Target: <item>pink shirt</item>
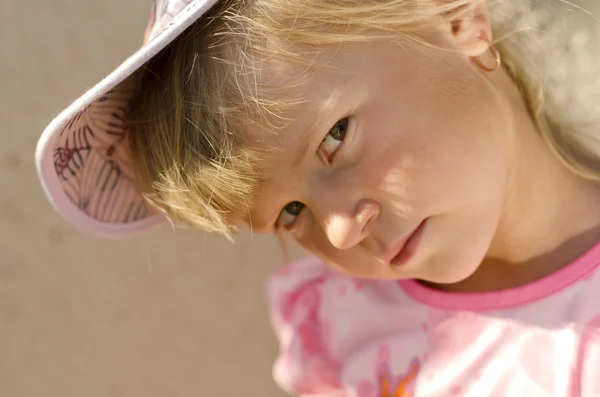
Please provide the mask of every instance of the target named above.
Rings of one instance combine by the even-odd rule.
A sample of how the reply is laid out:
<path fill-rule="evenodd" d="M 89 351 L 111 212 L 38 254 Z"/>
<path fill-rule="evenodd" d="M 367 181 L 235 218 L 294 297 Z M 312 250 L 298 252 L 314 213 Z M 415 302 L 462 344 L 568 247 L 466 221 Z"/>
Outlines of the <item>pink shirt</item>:
<path fill-rule="evenodd" d="M 268 295 L 273 325 L 282 348 L 274 368 L 275 380 L 291 394 L 325 394 L 329 396 L 366 397 L 526 396 L 577 396 L 600 397 L 600 274 L 597 270 L 600 262 L 600 243 L 575 262 L 538 281 L 514 289 L 482 293 L 446 293 L 430 289 L 414 281 L 369 281 L 353 279 L 329 269 L 317 259 L 311 258 L 291 264 L 272 276 L 268 284 Z"/>

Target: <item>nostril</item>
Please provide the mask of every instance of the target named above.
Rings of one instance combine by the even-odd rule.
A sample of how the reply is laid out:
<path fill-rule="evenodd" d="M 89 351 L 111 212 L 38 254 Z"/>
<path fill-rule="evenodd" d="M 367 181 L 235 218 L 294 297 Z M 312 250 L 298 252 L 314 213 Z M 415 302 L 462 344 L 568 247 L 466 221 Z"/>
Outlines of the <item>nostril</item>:
<path fill-rule="evenodd" d="M 359 205 L 357 216 L 357 220 L 361 227 L 361 234 L 363 237 L 366 236 L 371 225 L 377 218 L 380 211 L 377 203 L 371 200 L 363 200 Z"/>
<path fill-rule="evenodd" d="M 361 231 L 362 235 L 365 236 L 368 234 L 368 231 L 371 225 L 371 224 L 375 218 L 374 216 L 370 216 L 367 220 L 368 221 L 364 222 L 363 227 Z"/>

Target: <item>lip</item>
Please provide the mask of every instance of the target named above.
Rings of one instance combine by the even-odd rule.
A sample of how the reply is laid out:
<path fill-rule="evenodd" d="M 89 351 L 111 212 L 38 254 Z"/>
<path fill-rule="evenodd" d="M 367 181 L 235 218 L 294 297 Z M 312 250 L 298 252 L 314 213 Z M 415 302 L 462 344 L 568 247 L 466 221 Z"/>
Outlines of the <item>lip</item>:
<path fill-rule="evenodd" d="M 413 257 L 418 246 L 426 220 L 423 220 L 416 228 L 411 231 L 409 235 L 405 237 L 397 243 L 393 245 L 389 252 L 385 257 L 384 261 L 394 267 L 399 267 L 407 263 L 409 259 Z"/>

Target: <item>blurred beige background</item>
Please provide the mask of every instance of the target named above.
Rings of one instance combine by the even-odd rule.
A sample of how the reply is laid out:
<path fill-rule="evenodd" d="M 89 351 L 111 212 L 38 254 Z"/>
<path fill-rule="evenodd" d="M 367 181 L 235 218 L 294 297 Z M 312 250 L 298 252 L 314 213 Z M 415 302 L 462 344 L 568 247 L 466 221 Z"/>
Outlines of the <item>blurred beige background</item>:
<path fill-rule="evenodd" d="M 264 277 L 282 262 L 277 240 L 261 236 L 245 236 L 235 245 L 201 232 L 161 230 L 131 241 L 104 241 L 88 237 L 70 228 L 55 213 L 43 194 L 34 171 L 33 152 L 40 132 L 56 114 L 115 67 L 140 44 L 150 8 L 150 0 L 23 0 L 0 2 L 0 232 L 0 397 L 140 397 L 237 396 L 284 397 L 271 378 L 271 366 L 278 350 L 267 320 L 263 299 Z"/>
<path fill-rule="evenodd" d="M 57 216 L 43 194 L 35 174 L 33 158 L 35 144 L 43 128 L 64 107 L 109 72 L 140 44 L 150 8 L 150 0 L 19 0 L 0 4 L 0 201 L 0 397 L 119 397 L 251 396 L 270 397 L 285 396 L 271 380 L 271 367 L 278 348 L 269 326 L 263 302 L 264 277 L 281 263 L 281 254 L 275 238 L 245 236 L 235 245 L 199 232 L 162 230 L 132 241 L 104 241 L 87 237 L 70 228 Z"/>

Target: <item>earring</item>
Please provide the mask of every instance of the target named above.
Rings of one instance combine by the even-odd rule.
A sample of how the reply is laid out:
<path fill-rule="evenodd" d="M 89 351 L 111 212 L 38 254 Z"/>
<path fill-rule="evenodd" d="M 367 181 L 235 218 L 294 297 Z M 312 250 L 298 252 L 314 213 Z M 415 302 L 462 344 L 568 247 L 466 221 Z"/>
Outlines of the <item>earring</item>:
<path fill-rule="evenodd" d="M 497 48 L 490 43 L 489 48 L 492 52 L 495 57 L 495 62 L 493 66 L 488 66 L 484 64 L 481 61 L 479 57 L 471 57 L 471 59 L 478 67 L 487 72 L 492 72 L 496 70 L 501 64 L 501 62 L 502 64 L 501 55 Z"/>

